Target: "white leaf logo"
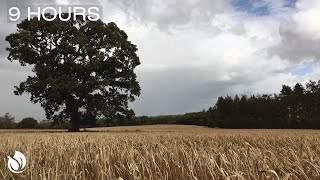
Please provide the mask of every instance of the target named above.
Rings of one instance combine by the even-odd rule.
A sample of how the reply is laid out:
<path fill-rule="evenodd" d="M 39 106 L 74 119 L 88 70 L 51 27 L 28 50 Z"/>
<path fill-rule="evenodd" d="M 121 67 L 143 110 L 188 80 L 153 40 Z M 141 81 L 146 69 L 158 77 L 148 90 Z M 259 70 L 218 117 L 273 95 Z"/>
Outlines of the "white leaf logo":
<path fill-rule="evenodd" d="M 25 155 L 18 151 L 17 152 L 16 150 L 14 155 L 12 159 L 9 155 L 8 158 L 8 167 L 11 172 L 17 174 L 22 173 L 25 169 L 25 168 L 27 161 Z"/>

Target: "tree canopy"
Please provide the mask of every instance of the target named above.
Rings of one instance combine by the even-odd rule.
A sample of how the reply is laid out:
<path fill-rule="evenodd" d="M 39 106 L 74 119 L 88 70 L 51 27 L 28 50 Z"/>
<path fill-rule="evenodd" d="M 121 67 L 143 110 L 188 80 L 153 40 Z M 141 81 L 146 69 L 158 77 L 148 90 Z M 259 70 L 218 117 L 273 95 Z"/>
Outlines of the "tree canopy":
<path fill-rule="evenodd" d="M 18 29 L 16 33 L 11 34 L 5 38 L 11 46 L 6 49 L 9 53 L 8 60 L 13 61 L 18 61 L 22 66 L 31 65 L 34 76 L 30 76 L 18 86 L 15 87 L 15 95 L 21 95 L 24 93 L 29 93 L 31 102 L 41 104 L 45 111 L 48 119 L 52 119 L 58 122 L 70 121 L 70 131 L 79 131 L 81 122 L 90 121 L 94 121 L 96 117 L 103 117 L 109 120 L 134 117 L 134 112 L 128 106 L 128 102 L 133 101 L 140 95 L 140 87 L 134 70 L 140 63 L 139 58 L 136 53 L 138 47 L 129 41 L 126 33 L 118 28 L 116 24 L 112 22 L 107 24 L 101 21 L 95 21 L 83 20 L 82 16 L 75 20 L 63 21 L 58 19 L 49 22 L 42 19 L 39 22 L 37 18 L 26 20 L 17 25 Z M 52 18 L 52 15 L 46 13 L 46 17 Z M 69 15 L 65 13 L 62 17 Z"/>
<path fill-rule="evenodd" d="M 36 128 L 38 124 L 37 120 L 34 119 L 34 118 L 28 117 L 30 118 L 25 118 L 21 120 L 23 121 L 20 121 L 17 125 L 18 128 L 27 129 L 31 129 Z"/>

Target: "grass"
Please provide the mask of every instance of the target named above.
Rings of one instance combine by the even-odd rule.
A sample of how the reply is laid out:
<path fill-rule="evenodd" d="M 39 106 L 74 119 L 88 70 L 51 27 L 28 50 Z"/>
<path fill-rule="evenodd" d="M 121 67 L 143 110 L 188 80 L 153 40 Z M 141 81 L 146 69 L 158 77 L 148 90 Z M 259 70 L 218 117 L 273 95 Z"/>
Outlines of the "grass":
<path fill-rule="evenodd" d="M 65 180 L 116 179 L 152 179 L 156 180 L 175 179 L 187 180 L 192 179 L 206 180 L 211 179 L 277 179 L 281 180 L 288 179 L 320 179 L 320 131 L 294 130 L 234 130 L 212 129 L 194 126 L 162 125 L 158 126 L 123 127 L 86 129 L 90 132 L 76 133 L 65 133 L 61 131 L 42 131 L 38 132 L 33 130 L 19 131 L 10 131 L 4 130 L 0 131 L 0 179 L 17 179 L 56 180 L 61 179 Z M 11 174 L 7 168 L 7 156 L 12 156 L 17 149 L 27 156 L 28 164 L 24 174 L 16 175 Z"/>

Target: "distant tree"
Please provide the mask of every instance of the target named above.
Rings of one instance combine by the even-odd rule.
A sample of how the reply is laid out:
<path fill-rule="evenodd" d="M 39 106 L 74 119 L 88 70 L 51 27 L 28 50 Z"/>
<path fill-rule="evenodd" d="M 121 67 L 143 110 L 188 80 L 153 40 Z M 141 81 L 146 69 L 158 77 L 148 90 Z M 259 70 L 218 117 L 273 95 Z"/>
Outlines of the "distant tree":
<path fill-rule="evenodd" d="M 307 111 L 306 99 L 307 101 L 305 94 L 305 89 L 303 85 L 299 83 L 298 83 L 294 86 L 293 91 L 293 120 L 295 124 L 295 126 L 300 127 L 305 123 L 307 114 L 306 109 Z"/>
<path fill-rule="evenodd" d="M 292 123 L 291 122 L 294 117 L 294 108 L 293 91 L 291 87 L 289 86 L 283 85 L 282 88 L 280 95 L 281 101 L 283 106 L 285 110 L 284 112 L 285 114 L 286 127 L 290 127 L 293 125 L 291 125 Z"/>
<path fill-rule="evenodd" d="M 216 108 L 214 107 L 210 107 L 206 113 L 206 123 L 205 125 L 209 127 L 217 127 L 219 126 L 217 122 L 217 115 Z"/>
<path fill-rule="evenodd" d="M 34 103 L 40 103 L 45 110 L 47 119 L 52 119 L 57 122 L 62 122 L 69 120 L 71 125 L 69 131 L 79 131 L 80 124 L 88 120 L 95 121 L 96 117 L 103 116 L 107 120 L 111 120 L 124 117 L 129 118 L 134 117 L 134 112 L 128 106 L 128 101 L 134 101 L 136 97 L 140 95 L 140 87 L 134 70 L 140 63 L 139 59 L 136 53 L 137 46 L 128 41 L 128 36 L 124 31 L 119 29 L 115 23 L 110 23 L 106 24 L 99 20 L 95 22 L 83 19 L 80 15 L 76 20 L 62 21 L 58 18 L 51 22 L 46 21 L 42 18 L 39 22 L 36 17 L 30 21 L 25 20 L 18 24 L 18 31 L 6 37 L 6 41 L 10 43 L 8 60 L 13 61 L 18 61 L 22 66 L 29 65 L 33 67 L 34 76 L 29 76 L 26 81 L 15 87 L 15 95 L 21 95 L 26 92 L 31 94 L 30 100 Z M 52 15 L 46 14 L 46 18 L 52 18 Z M 65 19 L 69 14 L 61 14 Z M 83 119 L 89 117 L 91 119 Z"/>
<path fill-rule="evenodd" d="M 35 118 L 28 117 L 30 118 L 25 118 L 17 124 L 18 128 L 27 129 L 32 129 L 36 128 L 38 124 L 37 120 L 33 119 Z"/>
<path fill-rule="evenodd" d="M 314 128 L 320 128 L 320 81 L 318 81 L 318 83 L 314 81 L 309 81 L 306 85 L 306 95 L 307 117 L 308 125 L 313 127 Z"/>
<path fill-rule="evenodd" d="M 8 113 L 7 113 L 2 117 L 0 117 L 0 128 L 3 129 L 10 129 L 15 128 L 15 118 L 13 117 Z"/>
<path fill-rule="evenodd" d="M 44 119 L 46 120 L 41 120 L 38 124 L 37 128 L 42 129 L 49 129 L 53 127 L 53 122 L 49 120 L 48 120 Z"/>

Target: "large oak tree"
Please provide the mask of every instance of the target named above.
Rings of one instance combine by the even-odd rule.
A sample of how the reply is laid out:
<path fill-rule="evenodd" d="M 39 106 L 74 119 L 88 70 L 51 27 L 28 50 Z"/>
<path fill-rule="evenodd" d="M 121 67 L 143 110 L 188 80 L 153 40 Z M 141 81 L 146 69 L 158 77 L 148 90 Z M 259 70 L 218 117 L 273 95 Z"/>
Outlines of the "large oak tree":
<path fill-rule="evenodd" d="M 140 95 L 140 87 L 134 70 L 140 63 L 137 53 L 137 46 L 128 41 L 128 37 L 124 31 L 119 29 L 115 23 L 105 23 L 101 21 L 90 21 L 78 16 L 76 20 L 63 21 L 56 19 L 51 22 L 46 21 L 42 18 L 40 21 L 36 18 L 29 20 L 25 20 L 18 24 L 17 32 L 9 35 L 6 38 L 10 45 L 7 49 L 9 52 L 8 60 L 13 61 L 17 61 L 23 66 L 29 65 L 33 68 L 34 76 L 29 76 L 26 81 L 15 87 L 15 95 L 21 95 L 24 93 L 29 93 L 31 102 L 41 104 L 45 111 L 48 119 L 53 119 L 56 121 L 70 121 L 71 125 L 69 131 L 79 131 L 80 123 L 84 118 L 92 120 L 99 116 L 103 116 L 108 120 L 133 117 L 134 113 L 128 106 L 128 101 L 134 101 L 136 97 Z M 46 14 L 47 18 L 52 18 L 52 15 Z M 61 15 L 66 18 L 68 14 Z"/>

